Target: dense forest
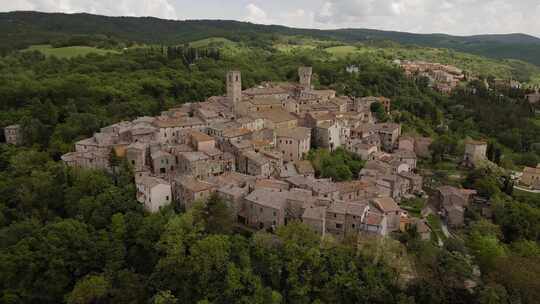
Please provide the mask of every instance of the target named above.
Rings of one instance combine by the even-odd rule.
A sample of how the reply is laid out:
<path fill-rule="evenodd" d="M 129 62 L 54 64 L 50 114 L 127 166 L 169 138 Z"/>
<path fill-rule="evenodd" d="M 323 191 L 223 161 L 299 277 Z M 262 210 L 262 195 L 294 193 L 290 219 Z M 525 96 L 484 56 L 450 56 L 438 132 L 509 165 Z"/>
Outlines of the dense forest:
<path fill-rule="evenodd" d="M 408 80 L 397 66 L 369 55 L 330 60 L 317 50 L 283 53 L 253 46 L 248 53 L 224 56 L 211 53 L 186 62 L 183 52 L 159 47 L 128 50 L 122 54 L 94 55 L 64 59 L 45 56 L 38 52 L 14 52 L 0 59 L 0 126 L 19 122 L 23 125 L 25 144 L 21 147 L 0 145 L 0 303 L 418 303 L 524 303 L 536 303 L 540 295 L 540 199 L 511 192 L 503 171 L 484 169 L 468 172 L 460 184 L 476 189 L 493 204 L 493 220 L 487 220 L 473 210 L 467 213 L 467 227 L 441 246 L 433 242 L 425 242 L 413 231 L 380 241 L 352 238 L 341 241 L 330 238 L 322 239 L 300 223 L 288 225 L 275 233 L 238 231 L 231 221 L 226 204 L 216 196 L 186 213 L 175 205 L 150 215 L 136 202 L 133 175 L 128 165 L 121 163 L 113 173 L 68 169 L 57 161 L 60 155 L 73 149 L 73 143 L 112 123 L 145 115 L 156 115 L 166 108 L 224 93 L 224 74 L 231 68 L 242 70 L 243 86 L 250 87 L 264 80 L 295 80 L 298 65 L 314 66 L 315 85 L 320 88 L 331 88 L 350 96 L 385 95 L 393 100 L 393 113 L 387 118 L 403 124 L 404 132 L 421 134 L 435 138 L 432 159 L 424 160 L 422 166 L 434 170 L 461 157 L 465 137 L 490 139 L 490 158 L 504 168 L 511 169 L 538 163 L 540 155 L 540 126 L 536 121 L 534 111 L 523 99 L 524 91 L 502 92 L 486 90 L 482 83 L 473 83 L 450 96 L 444 96 L 432 90 L 424 79 Z M 357 173 L 361 163 L 341 151 L 332 154 L 317 150 L 309 156 L 318 163 L 317 169 L 321 175 L 346 180 Z M 361 73 L 349 74 L 344 68 L 351 64 L 361 67 Z"/>
<path fill-rule="evenodd" d="M 252 45 L 261 45 L 265 40 L 284 35 L 291 36 L 305 36 L 320 39 L 349 42 L 370 41 L 392 41 L 407 45 L 418 45 L 427 47 L 446 48 L 498 59 L 510 58 L 523 60 L 540 66 L 540 38 L 521 34 L 501 35 L 486 35 L 463 37 L 438 34 L 419 34 L 363 29 L 318 30 L 293 28 L 273 25 L 261 25 L 243 22 L 218 20 L 195 20 L 181 21 L 165 20 L 147 17 L 143 18 L 127 17 L 109 17 L 87 14 L 73 14 L 26 12 L 12 12 L 10 13 L 0 13 L 0 52 L 15 48 L 21 49 L 34 44 L 50 44 L 63 45 L 77 41 L 78 45 L 82 42 L 86 45 L 113 46 L 135 43 L 154 44 L 179 44 L 211 37 L 223 37 L 236 41 L 250 41 Z"/>

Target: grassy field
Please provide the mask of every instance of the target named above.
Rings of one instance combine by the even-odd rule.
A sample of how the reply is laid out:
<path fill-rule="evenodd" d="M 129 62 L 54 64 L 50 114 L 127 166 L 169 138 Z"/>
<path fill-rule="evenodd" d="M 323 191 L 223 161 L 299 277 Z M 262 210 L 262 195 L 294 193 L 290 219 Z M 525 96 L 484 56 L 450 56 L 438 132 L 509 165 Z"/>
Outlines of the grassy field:
<path fill-rule="evenodd" d="M 284 44 L 280 43 L 274 45 L 274 48 L 278 49 L 280 51 L 288 53 L 292 52 L 296 50 L 312 50 L 316 48 L 315 46 L 311 45 L 298 45 Z"/>
<path fill-rule="evenodd" d="M 355 53 L 359 53 L 359 49 L 357 47 L 350 45 L 347 45 L 343 46 L 338 46 L 327 48 L 325 50 L 334 56 L 339 58 L 343 58 L 346 57 L 351 54 Z"/>
<path fill-rule="evenodd" d="M 54 48 L 50 45 L 35 45 L 26 49 L 26 51 L 38 51 L 42 53 L 47 56 L 55 56 L 61 58 L 70 58 L 78 56 L 84 56 L 92 53 L 97 54 L 103 55 L 111 53 L 120 53 L 117 51 L 100 49 L 92 47 L 84 46 L 74 46 L 66 47 Z"/>

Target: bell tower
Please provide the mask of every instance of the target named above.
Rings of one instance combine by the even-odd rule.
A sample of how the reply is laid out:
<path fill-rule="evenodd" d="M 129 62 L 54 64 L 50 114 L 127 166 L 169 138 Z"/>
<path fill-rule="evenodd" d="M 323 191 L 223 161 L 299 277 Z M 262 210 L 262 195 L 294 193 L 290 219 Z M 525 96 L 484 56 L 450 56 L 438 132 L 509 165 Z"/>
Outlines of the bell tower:
<path fill-rule="evenodd" d="M 227 74 L 227 81 L 226 79 L 227 87 L 227 96 L 232 105 L 233 111 L 236 116 L 237 113 L 237 105 L 241 102 L 242 98 L 242 92 L 241 71 L 229 71 Z"/>
<path fill-rule="evenodd" d="M 311 89 L 312 71 L 312 67 L 299 67 L 298 71 L 299 77 L 299 81 L 300 85 L 304 87 L 306 89 Z"/>

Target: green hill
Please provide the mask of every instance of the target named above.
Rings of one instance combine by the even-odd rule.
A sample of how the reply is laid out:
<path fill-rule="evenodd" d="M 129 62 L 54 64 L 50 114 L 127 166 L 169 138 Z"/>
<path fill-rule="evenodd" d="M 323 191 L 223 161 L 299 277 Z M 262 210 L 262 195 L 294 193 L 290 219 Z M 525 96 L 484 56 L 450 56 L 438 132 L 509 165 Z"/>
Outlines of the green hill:
<path fill-rule="evenodd" d="M 254 45 L 264 44 L 263 40 L 281 35 L 296 36 L 306 36 L 323 40 L 335 40 L 349 43 L 367 41 L 391 40 L 402 44 L 451 49 L 498 59 L 505 58 L 519 59 L 540 66 L 540 39 L 522 34 L 494 35 L 484 35 L 463 37 L 440 34 L 420 34 L 362 29 L 321 30 L 292 28 L 273 25 L 261 25 L 243 22 L 219 20 L 199 20 L 177 21 L 146 17 L 112 17 L 84 14 L 26 12 L 0 13 L 0 48 L 5 51 L 15 48 L 21 49 L 36 44 L 50 44 L 54 41 L 65 39 L 70 36 L 77 35 L 82 39 L 92 40 L 101 39 L 103 43 L 111 43 L 111 39 L 121 43 L 174 44 L 184 43 L 214 37 L 220 37 L 237 42 L 246 41 Z"/>
<path fill-rule="evenodd" d="M 94 47 L 84 46 L 72 46 L 55 48 L 50 45 L 34 45 L 25 50 L 30 51 L 38 51 L 42 53 L 47 56 L 54 56 L 62 58 L 69 58 L 79 56 L 84 56 L 88 54 L 98 54 L 102 55 L 110 53 L 118 53 L 113 50 L 109 50 L 99 49 Z"/>

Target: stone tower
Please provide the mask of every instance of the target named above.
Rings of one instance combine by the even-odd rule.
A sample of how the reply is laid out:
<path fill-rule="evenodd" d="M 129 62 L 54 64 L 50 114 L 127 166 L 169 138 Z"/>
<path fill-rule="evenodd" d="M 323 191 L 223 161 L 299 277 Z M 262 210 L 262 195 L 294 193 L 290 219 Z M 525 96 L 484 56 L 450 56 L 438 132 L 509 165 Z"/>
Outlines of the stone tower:
<path fill-rule="evenodd" d="M 236 116 L 237 114 L 237 106 L 241 102 L 242 98 L 241 71 L 229 71 L 227 75 L 227 96 L 231 103 L 233 107 L 233 111 Z"/>
<path fill-rule="evenodd" d="M 300 85 L 307 89 L 311 89 L 312 69 L 312 67 L 299 67 L 298 71 L 299 77 L 299 81 Z"/>

